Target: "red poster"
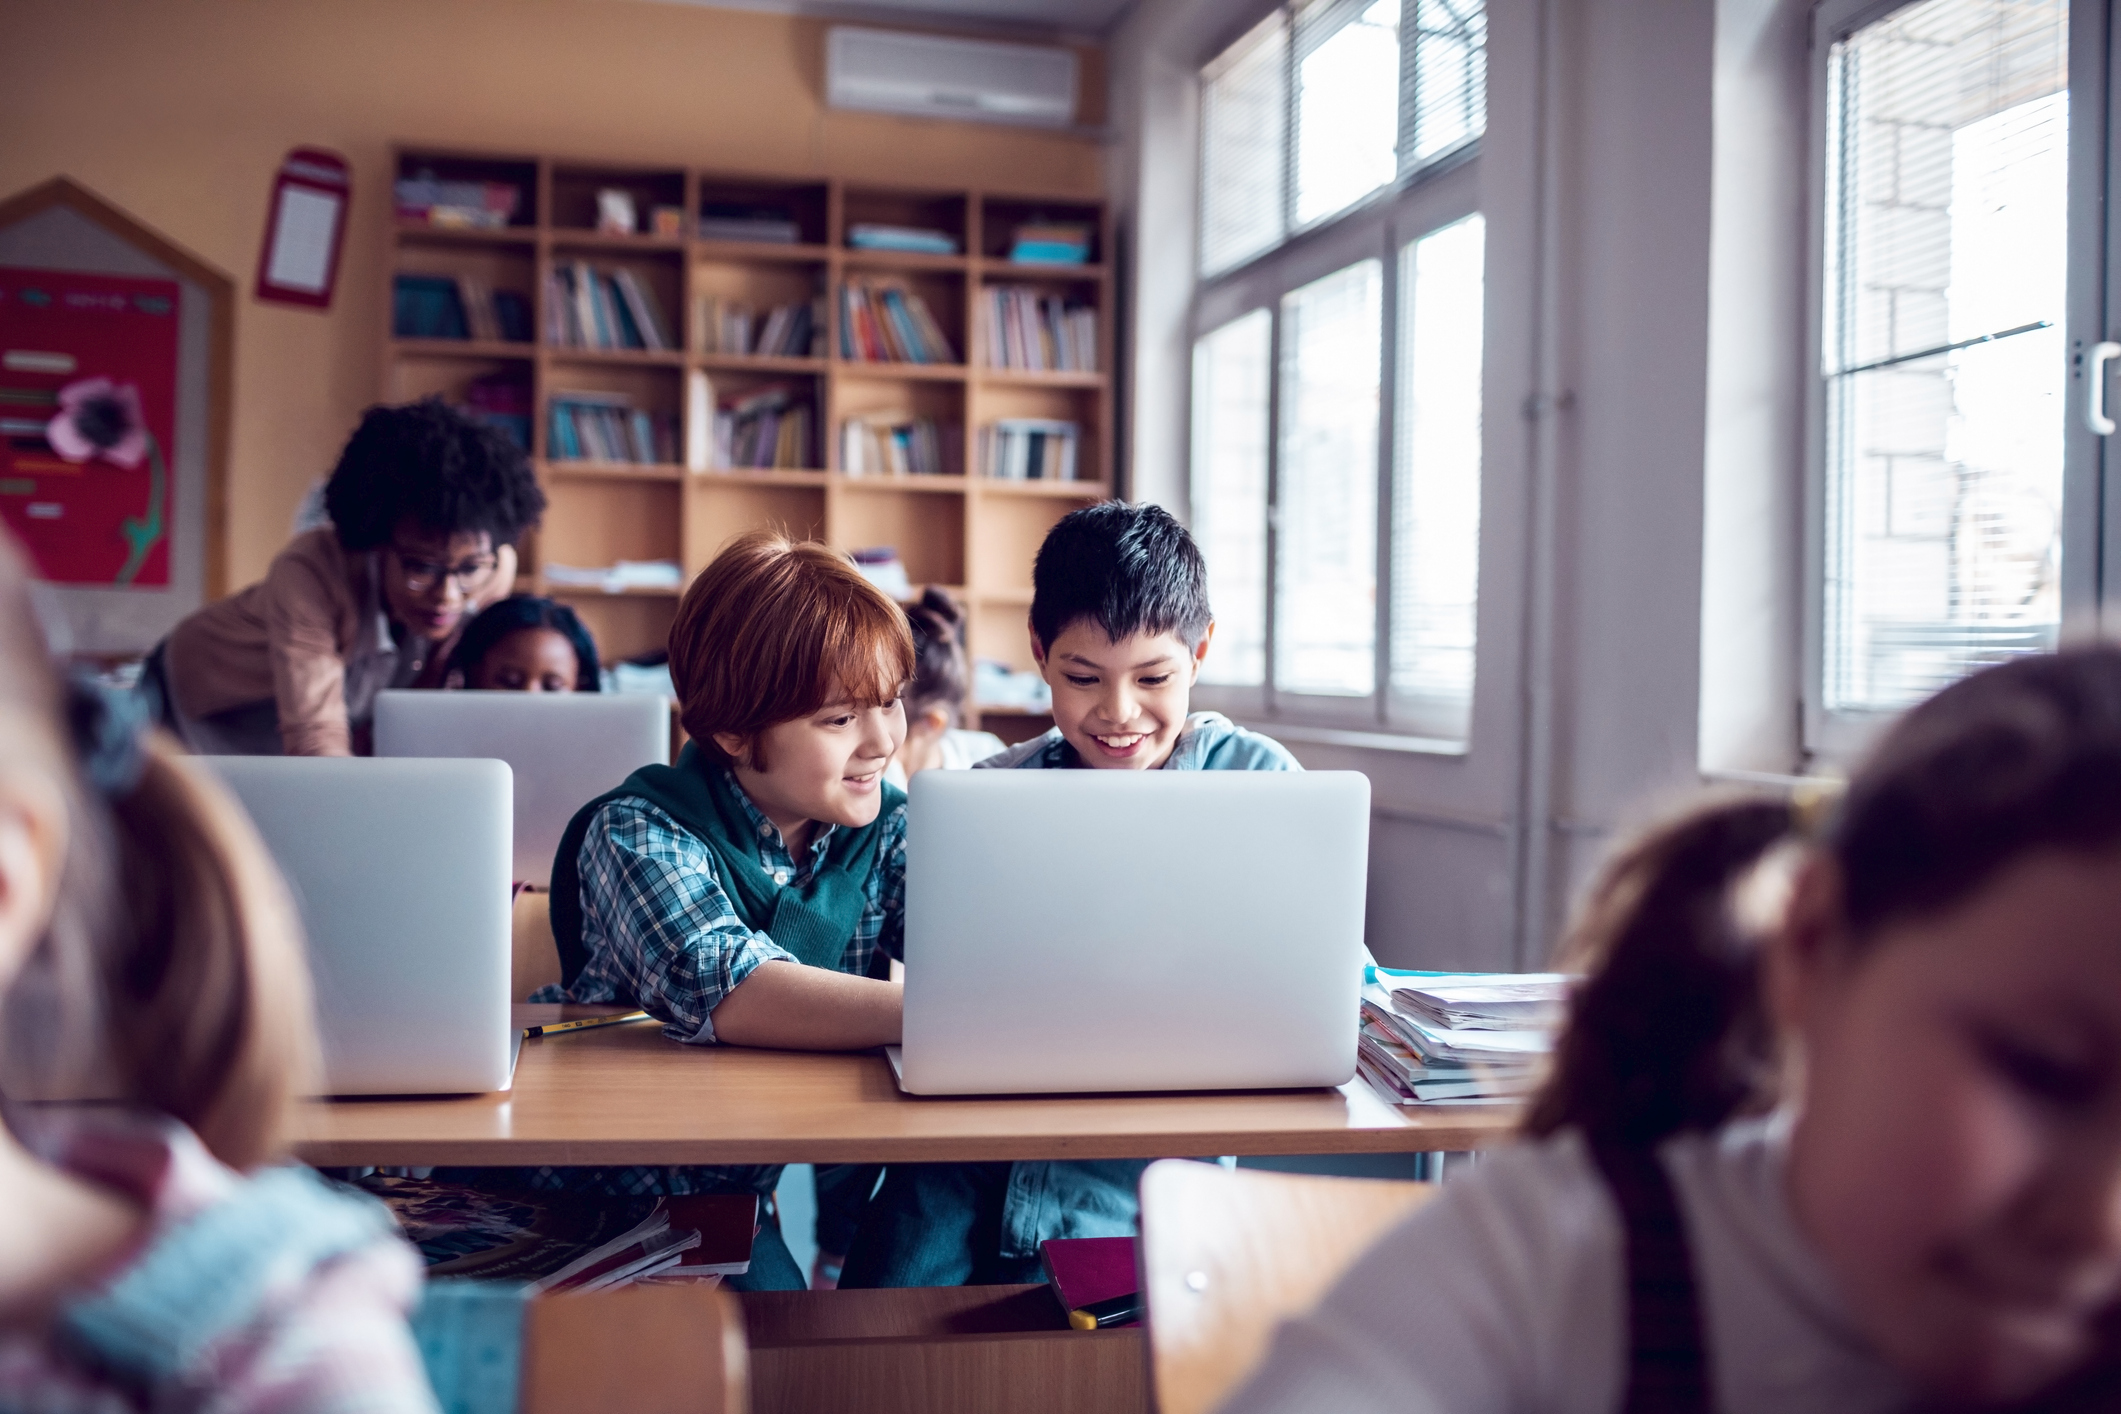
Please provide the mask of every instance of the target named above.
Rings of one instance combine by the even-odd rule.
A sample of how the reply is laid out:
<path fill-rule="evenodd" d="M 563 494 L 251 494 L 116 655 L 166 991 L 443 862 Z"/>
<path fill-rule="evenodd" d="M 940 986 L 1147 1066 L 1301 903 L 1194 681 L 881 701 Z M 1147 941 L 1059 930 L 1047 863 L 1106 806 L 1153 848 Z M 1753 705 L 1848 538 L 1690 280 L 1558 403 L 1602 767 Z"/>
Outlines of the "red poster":
<path fill-rule="evenodd" d="M 175 416 L 180 286 L 170 280 L 0 267 L 0 520 L 27 546 L 40 577 L 57 584 L 168 588 L 174 498 L 169 467 Z"/>

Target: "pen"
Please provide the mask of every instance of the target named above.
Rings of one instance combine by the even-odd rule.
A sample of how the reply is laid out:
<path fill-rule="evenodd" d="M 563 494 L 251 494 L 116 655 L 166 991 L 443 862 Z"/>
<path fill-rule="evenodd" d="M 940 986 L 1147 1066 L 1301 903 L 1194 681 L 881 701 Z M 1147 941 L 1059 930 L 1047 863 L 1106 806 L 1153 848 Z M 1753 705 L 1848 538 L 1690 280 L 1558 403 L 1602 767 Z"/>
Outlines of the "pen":
<path fill-rule="evenodd" d="M 567 1020 L 523 1028 L 525 1038 L 534 1038 L 544 1035 L 630 1022 L 647 1018 L 648 1014 L 643 1009 L 626 1012 Z"/>
<path fill-rule="evenodd" d="M 1068 1314 L 1070 1327 L 1080 1330 L 1097 1330 L 1126 1323 L 1138 1319 L 1142 1311 L 1142 1297 L 1138 1291 L 1090 1303 L 1070 1310 Z"/>

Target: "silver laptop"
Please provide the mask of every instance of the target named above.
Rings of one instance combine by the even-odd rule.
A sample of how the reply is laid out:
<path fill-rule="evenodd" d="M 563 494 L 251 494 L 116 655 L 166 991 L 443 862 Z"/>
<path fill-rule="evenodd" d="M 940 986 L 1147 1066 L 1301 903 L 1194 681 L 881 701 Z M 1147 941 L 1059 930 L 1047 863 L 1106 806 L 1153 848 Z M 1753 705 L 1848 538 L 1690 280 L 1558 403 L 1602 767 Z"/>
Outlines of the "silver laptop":
<path fill-rule="evenodd" d="M 352 758 L 212 757 L 193 763 L 225 780 L 251 816 L 297 899 L 306 933 L 324 1055 L 326 1093 L 337 1095 L 466 1093 L 507 1090 L 521 1033 L 511 1026 L 510 771 L 496 760 L 398 761 Z"/>
<path fill-rule="evenodd" d="M 552 863 L 565 827 L 584 804 L 621 784 L 638 766 L 669 761 L 671 730 L 669 699 L 649 694 L 387 691 L 377 694 L 374 709 L 375 756 L 491 758 L 507 762 L 515 774 L 513 878 L 540 888 L 548 887 Z"/>
<path fill-rule="evenodd" d="M 1363 949 L 1370 783 L 1356 772 L 1135 772 L 1089 771 L 923 771 L 912 780 L 909 818 L 903 1045 L 890 1051 L 903 1089 L 925 1095 L 1233 1089 L 1340 1085 L 1354 1074 Z"/>

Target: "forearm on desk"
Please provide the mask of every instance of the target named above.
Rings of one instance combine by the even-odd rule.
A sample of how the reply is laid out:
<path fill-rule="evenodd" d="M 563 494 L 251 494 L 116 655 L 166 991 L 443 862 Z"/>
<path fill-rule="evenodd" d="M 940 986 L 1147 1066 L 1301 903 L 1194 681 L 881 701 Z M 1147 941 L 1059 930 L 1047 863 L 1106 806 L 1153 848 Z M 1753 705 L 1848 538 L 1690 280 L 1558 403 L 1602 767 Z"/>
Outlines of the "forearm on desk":
<path fill-rule="evenodd" d="M 712 1010 L 714 1039 L 725 1044 L 804 1050 L 852 1050 L 901 1041 L 903 985 L 774 959 L 760 964 Z"/>

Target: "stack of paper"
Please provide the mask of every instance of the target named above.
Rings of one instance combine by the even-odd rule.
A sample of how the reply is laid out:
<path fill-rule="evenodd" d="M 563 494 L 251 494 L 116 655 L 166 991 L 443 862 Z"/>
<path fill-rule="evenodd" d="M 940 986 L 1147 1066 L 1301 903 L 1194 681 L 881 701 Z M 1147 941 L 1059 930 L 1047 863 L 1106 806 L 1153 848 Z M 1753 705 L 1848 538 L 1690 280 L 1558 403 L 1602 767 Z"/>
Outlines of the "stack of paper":
<path fill-rule="evenodd" d="M 1526 1097 L 1542 1083 L 1554 1039 L 1563 1018 L 1572 978 L 1565 974 L 1462 974 L 1408 973 L 1373 968 L 1362 993 L 1358 1069 L 1387 1098 L 1402 1104 L 1494 1103 Z"/>

